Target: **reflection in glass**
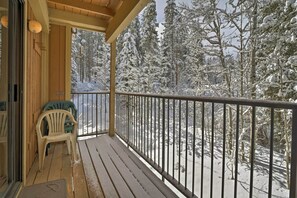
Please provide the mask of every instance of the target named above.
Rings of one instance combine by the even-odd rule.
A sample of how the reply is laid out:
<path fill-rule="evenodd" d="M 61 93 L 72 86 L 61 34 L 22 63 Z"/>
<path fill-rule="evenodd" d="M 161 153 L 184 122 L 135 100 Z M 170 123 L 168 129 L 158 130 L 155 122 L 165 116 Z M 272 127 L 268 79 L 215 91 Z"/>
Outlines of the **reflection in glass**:
<path fill-rule="evenodd" d="M 6 190 L 7 184 L 7 171 L 8 173 L 7 166 L 8 159 L 7 150 L 7 109 L 8 89 L 7 91 L 8 83 L 8 27 L 7 29 L 8 23 L 8 17 L 7 19 L 8 13 L 8 1 L 1 1 L 0 8 L 0 17 L 1 21 L 0 26 L 0 193 Z"/>

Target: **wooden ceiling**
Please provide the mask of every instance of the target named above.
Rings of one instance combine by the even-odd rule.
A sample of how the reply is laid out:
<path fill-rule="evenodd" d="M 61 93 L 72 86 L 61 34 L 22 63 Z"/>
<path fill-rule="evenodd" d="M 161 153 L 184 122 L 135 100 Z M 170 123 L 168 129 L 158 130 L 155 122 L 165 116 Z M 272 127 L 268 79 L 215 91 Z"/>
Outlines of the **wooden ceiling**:
<path fill-rule="evenodd" d="M 109 43 L 117 37 L 117 36 L 133 19 L 146 5 L 150 0 L 47 0 L 48 11 L 50 23 L 66 24 L 70 24 L 71 26 L 104 32 L 106 33 L 106 39 Z"/>

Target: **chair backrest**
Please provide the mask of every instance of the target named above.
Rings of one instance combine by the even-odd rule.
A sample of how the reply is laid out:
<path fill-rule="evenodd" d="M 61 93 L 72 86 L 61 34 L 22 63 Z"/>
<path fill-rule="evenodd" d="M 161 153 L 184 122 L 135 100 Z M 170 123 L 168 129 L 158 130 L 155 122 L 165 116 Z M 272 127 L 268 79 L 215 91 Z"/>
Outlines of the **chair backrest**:
<path fill-rule="evenodd" d="M 7 135 L 7 124 L 8 126 L 7 119 L 7 112 L 3 111 L 0 111 L 0 137 L 6 137 Z"/>
<path fill-rule="evenodd" d="M 74 117 L 73 116 L 69 111 L 58 109 L 54 110 L 51 110 L 43 112 L 38 119 L 36 127 L 38 134 L 41 134 L 41 124 L 44 119 L 47 121 L 48 127 L 48 136 L 52 136 L 59 135 L 65 133 L 64 124 L 67 117 L 71 118 L 69 119 L 73 121 L 74 121 Z"/>
<path fill-rule="evenodd" d="M 43 111 L 45 111 L 57 109 L 61 109 L 66 110 L 71 112 L 75 119 L 77 119 L 77 111 L 73 102 L 69 101 L 53 101 L 49 102 L 43 107 Z"/>

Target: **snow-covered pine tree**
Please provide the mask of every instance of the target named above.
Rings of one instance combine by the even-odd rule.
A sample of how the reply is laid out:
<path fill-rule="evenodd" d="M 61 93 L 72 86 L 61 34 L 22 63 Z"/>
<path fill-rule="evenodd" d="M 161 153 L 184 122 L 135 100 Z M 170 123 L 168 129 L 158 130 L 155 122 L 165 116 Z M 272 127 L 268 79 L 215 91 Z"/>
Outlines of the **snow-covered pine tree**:
<path fill-rule="evenodd" d="M 140 74 L 140 82 L 143 88 L 142 91 L 146 92 L 158 92 L 160 88 L 159 76 L 161 72 L 160 61 L 160 53 L 158 41 L 158 36 L 156 28 L 157 23 L 156 18 L 157 15 L 156 10 L 156 4 L 155 0 L 152 0 L 145 9 L 143 13 L 143 17 L 141 33 L 142 38 L 141 41 L 141 48 L 143 56 L 143 61 L 141 70 Z"/>
<path fill-rule="evenodd" d="M 176 45 L 175 41 L 176 35 L 176 25 L 174 22 L 176 21 L 177 11 L 175 0 L 167 0 L 166 2 L 166 6 L 164 10 L 165 16 L 164 29 L 162 43 L 161 41 L 162 59 L 161 61 L 162 65 L 162 72 L 160 76 L 160 79 L 163 92 L 169 92 L 169 90 L 174 91 L 176 82 L 174 81 L 176 80 L 175 75 L 175 68 L 176 62 L 174 54 L 174 50 Z"/>
<path fill-rule="evenodd" d="M 139 63 L 140 59 L 136 43 L 137 33 L 136 29 L 137 27 L 137 22 L 135 19 L 128 28 L 126 32 L 123 37 L 123 41 L 121 50 L 118 55 L 118 59 L 119 61 L 117 65 L 117 73 L 116 77 L 117 85 L 117 90 L 123 91 L 126 92 L 137 92 L 140 90 L 139 75 L 140 74 L 139 67 Z"/>

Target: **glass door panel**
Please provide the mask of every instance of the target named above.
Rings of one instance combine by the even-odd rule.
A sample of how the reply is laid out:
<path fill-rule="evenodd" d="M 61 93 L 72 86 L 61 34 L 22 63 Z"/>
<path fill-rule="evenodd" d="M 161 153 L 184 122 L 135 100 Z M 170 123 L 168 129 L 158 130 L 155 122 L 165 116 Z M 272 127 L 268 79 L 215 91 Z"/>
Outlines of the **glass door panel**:
<path fill-rule="evenodd" d="M 7 187 L 8 181 L 8 165 L 7 167 L 8 161 L 8 143 L 7 145 L 8 140 L 7 135 L 8 127 L 8 118 L 7 114 L 8 100 L 8 0 L 1 0 L 0 9 L 0 17 L 1 21 L 0 26 L 0 193 L 5 191 Z"/>

